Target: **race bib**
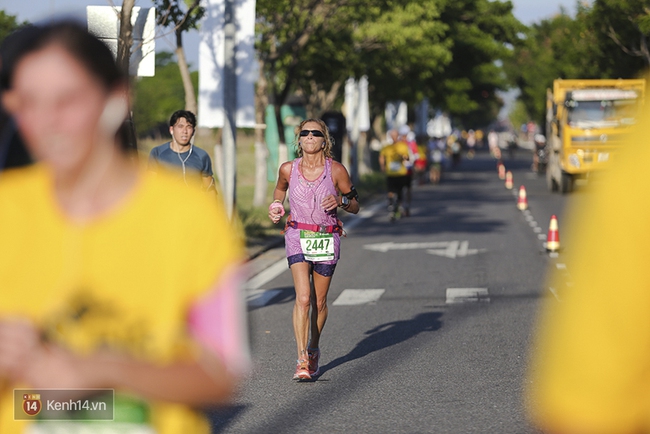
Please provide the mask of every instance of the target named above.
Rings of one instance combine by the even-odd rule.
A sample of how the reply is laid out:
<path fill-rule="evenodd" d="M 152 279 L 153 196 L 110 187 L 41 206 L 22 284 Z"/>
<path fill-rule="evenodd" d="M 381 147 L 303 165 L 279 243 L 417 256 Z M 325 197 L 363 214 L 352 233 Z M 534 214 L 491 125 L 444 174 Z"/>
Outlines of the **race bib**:
<path fill-rule="evenodd" d="M 403 165 L 404 164 L 400 161 L 398 162 L 390 162 L 389 167 L 389 171 L 392 172 L 398 172 L 402 169 Z"/>
<path fill-rule="evenodd" d="M 334 260 L 334 235 L 330 233 L 322 233 L 304 230 L 300 230 L 300 242 L 302 251 L 306 260 L 315 262 Z"/>

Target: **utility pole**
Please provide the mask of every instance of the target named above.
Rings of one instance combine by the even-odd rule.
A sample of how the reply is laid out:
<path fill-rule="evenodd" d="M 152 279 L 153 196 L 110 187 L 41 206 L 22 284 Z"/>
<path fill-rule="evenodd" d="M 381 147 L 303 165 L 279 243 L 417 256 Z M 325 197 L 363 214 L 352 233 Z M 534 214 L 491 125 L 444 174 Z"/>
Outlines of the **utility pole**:
<path fill-rule="evenodd" d="M 232 221 L 236 203 L 236 121 L 237 99 L 236 52 L 236 35 L 235 0 L 225 0 L 224 29 L 224 74 L 223 78 L 224 88 L 224 122 L 222 140 L 224 156 L 223 160 L 224 166 L 223 194 L 228 216 Z"/>

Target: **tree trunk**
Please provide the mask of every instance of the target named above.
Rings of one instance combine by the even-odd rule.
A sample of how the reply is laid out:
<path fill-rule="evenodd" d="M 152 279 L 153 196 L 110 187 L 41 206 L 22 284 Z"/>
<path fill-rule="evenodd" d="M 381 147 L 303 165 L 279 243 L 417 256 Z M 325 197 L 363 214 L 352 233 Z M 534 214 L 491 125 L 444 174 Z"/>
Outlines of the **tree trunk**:
<path fill-rule="evenodd" d="M 175 51 L 184 89 L 185 97 L 185 109 L 195 114 L 195 116 L 198 112 L 197 101 L 194 87 L 192 82 L 188 65 L 186 59 L 182 42 L 182 31 L 178 27 L 175 32 L 176 36 L 176 47 Z"/>
<path fill-rule="evenodd" d="M 131 47 L 133 43 L 132 24 L 131 22 L 132 12 L 135 0 L 124 0 L 120 12 L 120 23 L 117 56 L 117 62 L 119 66 L 125 73 L 128 77 L 130 71 L 129 64 L 130 63 Z"/>
<path fill-rule="evenodd" d="M 131 48 L 133 44 L 133 39 L 131 17 L 135 0 L 124 0 L 120 12 L 120 23 L 117 54 L 117 61 L 118 65 L 124 72 L 127 77 L 130 77 L 130 64 Z M 137 143 L 134 123 L 131 110 L 128 117 L 123 127 L 122 140 L 124 141 L 123 146 L 129 150 L 137 150 Z"/>
<path fill-rule="evenodd" d="M 265 205 L 267 192 L 267 165 L 266 160 L 268 157 L 268 153 L 265 142 L 264 131 L 261 125 L 265 124 L 265 118 L 266 108 L 268 104 L 267 83 L 264 73 L 264 65 L 260 61 L 259 70 L 259 76 L 256 88 L 255 111 L 256 122 L 255 135 L 255 153 L 256 167 L 255 186 L 253 202 L 253 207 L 260 207 Z"/>

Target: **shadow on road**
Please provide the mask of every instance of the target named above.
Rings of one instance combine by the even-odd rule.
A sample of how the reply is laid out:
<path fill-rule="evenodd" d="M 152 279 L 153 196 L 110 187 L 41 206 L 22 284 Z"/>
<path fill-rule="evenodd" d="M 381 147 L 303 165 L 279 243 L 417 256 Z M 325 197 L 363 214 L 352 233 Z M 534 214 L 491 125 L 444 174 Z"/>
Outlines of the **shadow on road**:
<path fill-rule="evenodd" d="M 325 365 L 321 366 L 321 375 L 329 370 L 337 367 L 344 363 L 361 358 L 375 351 L 381 350 L 408 340 L 422 332 L 429 331 L 435 331 L 441 328 L 442 324 L 441 318 L 443 313 L 437 312 L 427 312 L 416 315 L 413 319 L 396 321 L 382 324 L 366 332 L 367 337 L 360 341 L 349 353 L 334 360 Z"/>
<path fill-rule="evenodd" d="M 209 421 L 212 434 L 216 434 L 221 432 L 229 426 L 231 422 L 241 415 L 247 407 L 246 405 L 236 405 L 220 408 L 209 409 L 204 412 Z"/>

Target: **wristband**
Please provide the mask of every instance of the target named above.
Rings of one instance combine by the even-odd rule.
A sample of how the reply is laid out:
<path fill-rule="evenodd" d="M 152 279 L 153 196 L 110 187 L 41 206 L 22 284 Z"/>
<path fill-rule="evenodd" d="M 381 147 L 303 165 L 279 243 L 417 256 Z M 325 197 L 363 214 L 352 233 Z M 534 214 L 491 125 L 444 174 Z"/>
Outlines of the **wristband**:
<path fill-rule="evenodd" d="M 284 216 L 285 212 L 284 208 L 281 202 L 279 201 L 273 201 L 269 206 L 269 211 L 270 211 L 275 208 L 279 208 L 280 210 L 280 216 Z"/>

